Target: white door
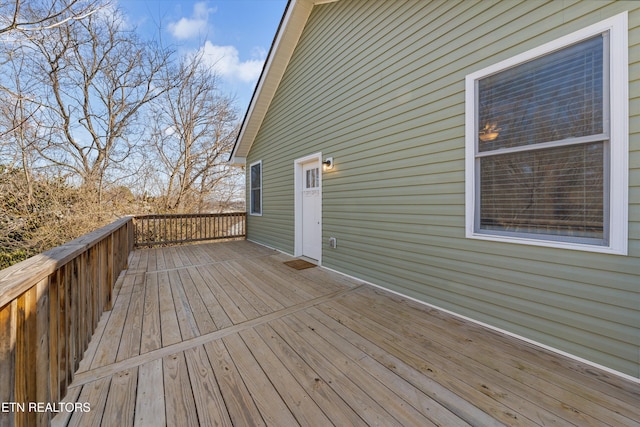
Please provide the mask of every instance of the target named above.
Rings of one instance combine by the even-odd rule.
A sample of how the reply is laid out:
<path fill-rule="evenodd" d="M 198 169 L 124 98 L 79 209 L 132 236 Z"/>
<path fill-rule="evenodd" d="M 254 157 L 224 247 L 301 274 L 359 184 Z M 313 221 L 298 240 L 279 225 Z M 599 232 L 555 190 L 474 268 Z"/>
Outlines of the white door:
<path fill-rule="evenodd" d="M 320 260 L 321 254 L 321 188 L 320 182 L 321 176 L 320 166 L 318 161 L 302 164 L 302 196 L 301 211 L 302 229 L 302 255 L 316 260 Z"/>

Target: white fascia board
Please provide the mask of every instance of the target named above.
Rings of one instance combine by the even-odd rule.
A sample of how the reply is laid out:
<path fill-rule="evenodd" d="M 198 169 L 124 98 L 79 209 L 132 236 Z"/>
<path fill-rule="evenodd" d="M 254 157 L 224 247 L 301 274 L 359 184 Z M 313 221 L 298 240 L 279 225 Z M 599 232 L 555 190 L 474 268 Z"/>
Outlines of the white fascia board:
<path fill-rule="evenodd" d="M 246 157 L 243 157 L 233 156 L 229 161 L 228 163 L 232 166 L 245 166 L 246 164 Z"/>

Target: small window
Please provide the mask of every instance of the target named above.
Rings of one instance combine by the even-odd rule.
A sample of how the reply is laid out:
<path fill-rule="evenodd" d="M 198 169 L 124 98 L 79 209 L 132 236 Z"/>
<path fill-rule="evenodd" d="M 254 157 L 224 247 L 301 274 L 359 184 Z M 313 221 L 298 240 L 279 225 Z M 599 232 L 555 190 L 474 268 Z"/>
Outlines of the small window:
<path fill-rule="evenodd" d="M 262 215 L 262 161 L 259 161 L 250 165 L 250 215 Z"/>
<path fill-rule="evenodd" d="M 320 184 L 320 179 L 319 168 L 315 167 L 317 168 L 306 169 L 305 189 L 312 189 L 319 188 Z"/>
<path fill-rule="evenodd" d="M 627 230 L 626 161 L 628 148 L 626 129 L 627 124 L 626 71 L 626 13 L 530 52 L 467 76 L 467 236 L 471 237 L 581 249 L 626 253 Z"/>

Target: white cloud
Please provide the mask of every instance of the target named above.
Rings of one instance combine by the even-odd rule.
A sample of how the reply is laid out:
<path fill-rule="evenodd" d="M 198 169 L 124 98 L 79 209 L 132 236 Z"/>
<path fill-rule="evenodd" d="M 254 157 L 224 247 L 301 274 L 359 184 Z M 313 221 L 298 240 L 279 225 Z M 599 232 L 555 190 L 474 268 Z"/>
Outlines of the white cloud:
<path fill-rule="evenodd" d="M 264 50 L 253 52 L 258 56 L 251 59 L 241 62 L 237 48 L 233 46 L 219 46 L 207 41 L 200 52 L 203 56 L 204 61 L 211 66 L 220 76 L 229 80 L 239 80 L 243 82 L 254 82 L 259 76 L 263 66 L 265 54 Z"/>
<path fill-rule="evenodd" d="M 175 38 L 183 40 L 200 37 L 208 31 L 209 26 L 208 15 L 215 12 L 215 8 L 209 8 L 207 1 L 203 2 L 194 3 L 192 17 L 190 18 L 182 18 L 176 22 L 172 22 L 168 24 L 168 29 Z"/>

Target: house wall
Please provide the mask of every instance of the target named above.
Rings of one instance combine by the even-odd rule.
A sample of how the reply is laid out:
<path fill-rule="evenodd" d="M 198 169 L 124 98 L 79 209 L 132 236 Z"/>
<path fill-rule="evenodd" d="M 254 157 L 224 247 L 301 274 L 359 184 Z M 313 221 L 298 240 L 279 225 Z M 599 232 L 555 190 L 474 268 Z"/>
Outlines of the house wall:
<path fill-rule="evenodd" d="M 323 265 L 606 366 L 637 378 L 640 372 L 640 1 L 397 1 L 345 0 L 315 7 L 248 157 L 248 163 L 263 160 L 263 217 L 248 217 L 248 238 L 292 254 L 294 250 L 294 159 L 319 151 L 335 160 L 335 170 L 323 174 Z M 629 256 L 615 255 L 465 239 L 465 143 L 465 75 L 625 11 L 629 11 L 630 134 L 629 139 Z M 337 237 L 338 249 L 329 249 L 328 237 Z"/>

